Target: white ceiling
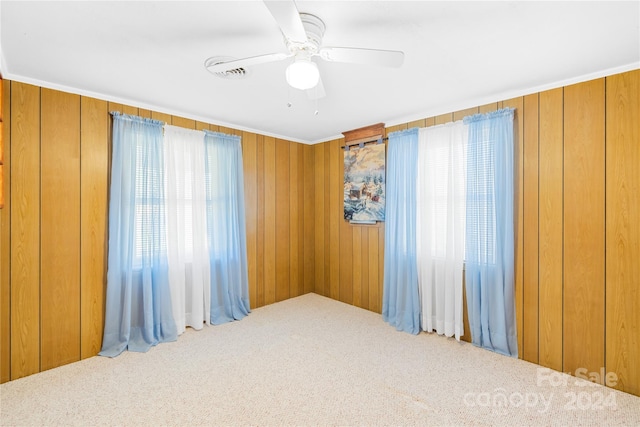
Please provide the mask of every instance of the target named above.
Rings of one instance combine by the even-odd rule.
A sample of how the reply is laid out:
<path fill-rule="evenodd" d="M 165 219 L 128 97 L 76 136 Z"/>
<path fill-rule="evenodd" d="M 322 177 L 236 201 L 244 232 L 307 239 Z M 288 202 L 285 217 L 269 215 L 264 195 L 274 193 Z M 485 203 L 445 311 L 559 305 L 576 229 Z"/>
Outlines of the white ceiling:
<path fill-rule="evenodd" d="M 317 61 L 327 95 L 317 102 L 308 100 L 306 93 L 287 87 L 284 72 L 289 60 L 251 67 L 245 80 L 226 80 L 210 74 L 202 65 L 209 56 L 226 55 L 238 58 L 286 51 L 279 28 L 261 0 L 239 1 L 164 1 L 0 2 L 0 70 L 4 78 L 96 97 L 305 143 L 321 142 L 338 137 L 343 132 L 383 121 L 388 126 L 640 67 L 640 1 L 499 2 L 415 1 L 297 1 L 298 11 L 315 14 L 327 24 L 323 45 L 374 48 L 405 51 L 405 63 L 399 70 Z"/>

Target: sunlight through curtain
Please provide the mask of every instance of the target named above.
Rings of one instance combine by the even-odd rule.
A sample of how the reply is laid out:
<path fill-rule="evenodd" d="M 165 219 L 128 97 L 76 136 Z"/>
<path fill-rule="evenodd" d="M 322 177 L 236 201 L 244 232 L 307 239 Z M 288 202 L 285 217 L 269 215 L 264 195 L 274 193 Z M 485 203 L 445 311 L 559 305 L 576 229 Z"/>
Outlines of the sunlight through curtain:
<path fill-rule="evenodd" d="M 101 355 L 113 357 L 125 350 L 144 351 L 161 342 L 177 340 L 176 326 L 172 315 L 166 247 L 166 224 L 164 199 L 163 123 L 154 120 L 113 113 L 113 145 L 109 213 L 109 241 L 105 325 Z"/>
<path fill-rule="evenodd" d="M 166 191 L 167 226 L 169 271 L 173 313 L 179 335 L 185 331 L 186 326 L 201 330 L 203 323 L 210 324 L 210 278 L 209 251 L 207 243 L 207 234 L 204 133 L 200 131 L 165 125 L 164 143 L 165 147 L 166 179 L 165 185 Z"/>
<path fill-rule="evenodd" d="M 460 121 L 419 129 L 417 196 L 417 261 L 422 318 L 421 322 L 423 330 L 430 332 L 435 331 L 439 334 L 449 337 L 454 336 L 458 341 L 464 333 L 463 320 L 463 284 L 465 221 L 465 190 L 466 148 L 468 133 L 467 126 Z"/>
<path fill-rule="evenodd" d="M 211 288 L 211 323 L 218 324 L 243 318 L 250 312 L 248 289 L 248 270 L 246 242 L 242 149 L 239 136 L 205 131 L 205 159 L 207 215 L 207 237 L 210 250 Z"/>
<path fill-rule="evenodd" d="M 420 302 L 419 297 L 416 258 L 416 190 L 418 143 L 418 129 L 414 128 L 404 131 L 390 133 L 388 142 L 386 211 L 383 302 L 382 311 L 383 319 L 399 330 L 415 334 L 420 333 Z"/>
<path fill-rule="evenodd" d="M 518 357 L 516 330 L 514 287 L 514 222 L 513 218 L 514 198 L 514 163 L 513 130 L 514 109 L 508 108 L 491 113 L 474 115 L 463 119 L 469 127 L 467 166 L 466 249 L 466 273 L 465 278 L 469 319 L 473 344 L 507 355 Z"/>
<path fill-rule="evenodd" d="M 218 324 L 241 319 L 250 312 L 245 221 L 242 150 L 240 137 L 215 132 L 199 131 L 172 126 L 153 120 L 114 113 L 111 194 L 109 212 L 109 253 L 107 282 L 107 304 L 103 345 L 100 355 L 113 357 L 126 350 L 143 352 L 161 342 L 174 340 L 188 327 L 201 330 L 204 324 Z"/>

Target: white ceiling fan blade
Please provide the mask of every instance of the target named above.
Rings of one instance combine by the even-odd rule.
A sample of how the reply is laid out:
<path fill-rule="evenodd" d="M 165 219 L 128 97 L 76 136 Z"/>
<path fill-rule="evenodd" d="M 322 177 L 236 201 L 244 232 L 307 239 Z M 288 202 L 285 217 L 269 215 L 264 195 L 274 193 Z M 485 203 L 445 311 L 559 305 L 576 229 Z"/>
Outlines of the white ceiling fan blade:
<path fill-rule="evenodd" d="M 271 53 L 257 56 L 234 60 L 223 62 L 219 62 L 219 58 L 215 57 L 210 58 L 205 61 L 205 67 L 210 72 L 214 74 L 219 73 L 223 73 L 232 70 L 260 64 L 282 60 L 292 56 L 292 54 L 282 53 Z"/>
<path fill-rule="evenodd" d="M 316 86 L 312 88 L 306 90 L 307 95 L 309 100 L 313 100 L 320 99 L 326 96 L 326 94 L 322 81 L 321 76 Z"/>
<path fill-rule="evenodd" d="M 264 3 L 278 24 L 284 36 L 290 41 L 303 43 L 307 41 L 307 36 L 297 8 L 295 2 L 292 0 L 282 1 L 284 0 L 264 0 Z"/>
<path fill-rule="evenodd" d="M 358 48 L 336 47 L 324 47 L 319 50 L 318 54 L 322 59 L 333 62 L 341 62 L 391 67 L 398 68 L 404 63 L 404 52 L 400 51 Z"/>

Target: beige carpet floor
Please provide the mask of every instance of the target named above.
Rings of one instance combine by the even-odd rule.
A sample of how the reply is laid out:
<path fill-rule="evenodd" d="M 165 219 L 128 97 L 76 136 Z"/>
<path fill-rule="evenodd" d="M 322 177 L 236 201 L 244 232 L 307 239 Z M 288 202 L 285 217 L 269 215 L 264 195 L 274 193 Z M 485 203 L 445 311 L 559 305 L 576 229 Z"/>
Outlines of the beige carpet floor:
<path fill-rule="evenodd" d="M 144 354 L 127 352 L 114 359 L 96 357 L 0 385 L 0 423 L 4 425 L 421 425 L 640 425 L 640 398 L 545 369 L 523 361 L 506 357 L 440 336 L 425 333 L 415 336 L 399 332 L 382 321 L 380 315 L 313 294 L 303 296 L 257 309 L 241 321 L 196 331 L 189 330 L 173 343 L 161 344 Z"/>

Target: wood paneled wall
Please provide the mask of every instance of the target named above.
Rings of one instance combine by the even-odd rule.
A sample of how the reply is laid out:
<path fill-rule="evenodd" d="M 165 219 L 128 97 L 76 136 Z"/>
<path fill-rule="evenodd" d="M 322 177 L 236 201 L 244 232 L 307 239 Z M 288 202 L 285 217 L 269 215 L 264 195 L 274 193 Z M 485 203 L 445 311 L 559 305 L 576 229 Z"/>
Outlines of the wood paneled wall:
<path fill-rule="evenodd" d="M 9 281 L 9 254 L 3 245 L 9 241 L 9 234 L 10 232 L 8 219 L 9 215 L 6 214 L 7 206 L 0 210 L 0 384 L 8 381 L 10 377 L 9 373 L 10 369 L 10 290 L 8 285 Z M 10 86 L 0 78 L 0 84 L 2 88 L 0 91 L 0 101 L 3 119 L 2 134 L 3 147 L 2 148 L 3 162 L 10 157 L 10 147 L 8 142 L 10 138 L 10 125 L 4 123 L 5 119 L 10 117 L 10 100 L 5 88 Z M 3 197 L 9 198 L 7 192 L 10 188 L 10 178 L 8 172 L 8 162 L 6 167 L 3 165 L 2 170 L 2 185 Z"/>
<path fill-rule="evenodd" d="M 0 359 L 0 380 L 4 382 L 96 355 L 101 346 L 104 320 L 108 231 L 108 196 L 110 165 L 110 110 L 157 119 L 174 125 L 192 129 L 206 129 L 241 135 L 243 148 L 250 300 L 253 308 L 313 291 L 314 285 L 314 174 L 314 151 L 310 146 L 272 138 L 133 107 L 5 80 L 3 84 L 3 134 L 5 143 L 5 206 L 0 212 Z"/>
<path fill-rule="evenodd" d="M 629 72 L 539 93 L 524 97 L 524 242 L 523 346 L 520 351 L 524 359 L 557 370 L 575 374 L 578 368 L 597 373 L 602 367 L 618 376 L 616 388 L 640 396 L 640 293 L 637 288 L 640 278 L 638 263 L 640 256 L 640 175 L 638 167 L 640 163 L 640 70 Z"/>
<path fill-rule="evenodd" d="M 605 362 L 608 370 L 616 373 L 618 377 L 616 388 L 640 396 L 640 169 L 640 70 L 632 72 L 606 77 L 605 150 L 605 231 L 605 323 Z"/>
<path fill-rule="evenodd" d="M 218 130 L 242 135 L 243 146 L 250 294 L 252 308 L 312 292 L 380 313 L 383 289 L 384 225 L 352 225 L 342 219 L 342 139 L 308 146 L 141 109 L 68 94 L 15 82 L 3 81 L 5 207 L 0 212 L 0 374 L 3 382 L 96 354 L 101 345 L 105 291 L 110 135 L 109 110 L 155 118 L 185 128 Z M 387 128 L 386 133 L 415 126 L 430 126 L 509 106 L 516 108 L 515 287 L 519 357 L 561 371 L 574 373 L 578 367 L 596 373 L 602 367 L 618 376 L 616 388 L 640 396 L 640 167 L 640 70 L 629 72 Z"/>
<path fill-rule="evenodd" d="M 625 73 L 387 128 L 387 133 L 416 126 L 424 127 L 461 119 L 466 115 L 515 106 L 516 189 L 514 217 L 516 230 L 515 291 L 519 354 L 521 358 L 559 371 L 575 373 L 579 367 L 598 374 L 602 367 L 618 376 L 616 388 L 640 396 L 640 158 L 640 70 Z M 313 146 L 316 159 L 315 182 L 315 289 L 316 293 L 377 312 L 381 311 L 383 277 L 384 225 L 380 223 L 374 226 L 351 224 L 342 220 L 342 139 Z"/>
<path fill-rule="evenodd" d="M 384 230 L 383 222 L 372 225 L 353 225 L 343 219 L 343 156 L 341 147 L 344 143 L 344 138 L 313 146 L 315 158 L 315 188 L 314 199 L 316 212 L 314 232 L 315 246 L 315 293 L 377 312 L 381 312 L 383 266 Z"/>
<path fill-rule="evenodd" d="M 384 222 L 379 222 L 374 225 L 352 224 L 343 219 L 343 153 L 344 139 L 338 139 L 313 146 L 316 160 L 315 171 L 315 204 L 316 208 L 315 227 L 315 293 L 376 312 L 381 313 L 383 292 L 384 266 L 384 245 L 385 231 Z M 447 123 L 475 113 L 492 111 L 503 106 L 521 106 L 521 98 L 501 103 L 495 103 L 385 128 L 385 138 L 389 133 L 414 127 L 424 127 Z M 467 313 L 465 309 L 464 314 L 465 331 L 469 331 Z M 470 341 L 470 336 L 468 332 L 461 338 L 466 341 Z M 521 293 L 522 287 L 519 281 L 516 291 Z"/>

